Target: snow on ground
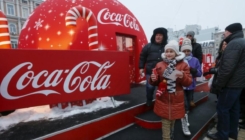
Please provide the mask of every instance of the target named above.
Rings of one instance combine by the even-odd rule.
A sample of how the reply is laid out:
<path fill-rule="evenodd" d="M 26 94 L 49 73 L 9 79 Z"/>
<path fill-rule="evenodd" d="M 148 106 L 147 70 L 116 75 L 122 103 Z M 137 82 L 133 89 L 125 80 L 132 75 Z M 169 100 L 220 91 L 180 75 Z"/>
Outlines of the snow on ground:
<path fill-rule="evenodd" d="M 6 130 L 10 127 L 12 127 L 17 124 L 21 122 L 25 122 L 41 120 L 45 119 L 46 120 L 52 120 L 59 119 L 77 114 L 82 113 L 87 113 L 97 111 L 106 108 L 114 108 L 114 106 L 110 97 L 104 97 L 96 100 L 91 103 L 84 106 L 76 106 L 68 107 L 64 109 L 61 109 L 57 107 L 51 108 L 47 105 L 34 107 L 19 109 L 12 113 L 7 116 L 4 116 L 0 117 L 0 131 L 2 131 Z M 115 101 L 115 105 L 118 106 L 126 102 L 122 101 Z"/>

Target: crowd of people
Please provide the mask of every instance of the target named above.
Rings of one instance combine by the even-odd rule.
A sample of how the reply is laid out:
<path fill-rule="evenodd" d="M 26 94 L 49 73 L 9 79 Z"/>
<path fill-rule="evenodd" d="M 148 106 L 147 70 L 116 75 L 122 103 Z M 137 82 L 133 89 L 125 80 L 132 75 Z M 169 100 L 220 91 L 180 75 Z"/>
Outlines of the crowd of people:
<path fill-rule="evenodd" d="M 168 41 L 167 30 L 162 27 L 154 29 L 150 42 L 141 50 L 139 64 L 140 74 L 146 72 L 146 106 L 153 106 L 153 99 L 155 88 L 156 90 L 154 108 L 154 112 L 162 118 L 162 136 L 163 140 L 169 140 L 173 139 L 174 125 L 176 119 L 181 119 L 183 134 L 188 136 L 192 134 L 189 129 L 190 124 L 188 120 L 188 114 L 190 110 L 190 106 L 193 105 L 193 95 L 196 84 L 196 77 L 202 76 L 202 71 L 201 68 L 203 55 L 201 45 L 196 42 L 195 36 L 195 32 L 189 31 L 184 39 L 179 44 L 177 41 L 173 40 Z M 220 44 L 218 56 L 216 59 L 216 65 L 203 75 L 213 74 L 210 92 L 217 95 L 217 106 L 216 106 L 218 122 L 217 123 L 217 133 L 207 133 L 207 137 L 216 140 L 227 140 L 230 138 L 237 139 L 238 135 L 238 127 L 244 128 L 245 120 L 244 100 L 245 96 L 244 90 L 245 86 L 245 41 L 242 26 L 240 23 L 233 23 L 225 28 L 224 39 Z M 239 118 L 242 119 L 239 125 Z"/>

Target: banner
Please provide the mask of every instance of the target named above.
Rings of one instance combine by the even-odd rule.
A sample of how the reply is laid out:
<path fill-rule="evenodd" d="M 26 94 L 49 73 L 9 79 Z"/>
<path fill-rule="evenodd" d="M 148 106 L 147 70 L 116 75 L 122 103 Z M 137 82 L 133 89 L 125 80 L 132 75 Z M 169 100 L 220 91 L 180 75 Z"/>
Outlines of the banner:
<path fill-rule="evenodd" d="M 96 98 L 98 97 L 111 96 L 130 93 L 129 66 L 129 56 L 128 52 L 108 51 L 89 51 L 67 50 L 7 50 L 0 50 L 0 111 L 22 108 L 41 105 L 73 101 Z"/>

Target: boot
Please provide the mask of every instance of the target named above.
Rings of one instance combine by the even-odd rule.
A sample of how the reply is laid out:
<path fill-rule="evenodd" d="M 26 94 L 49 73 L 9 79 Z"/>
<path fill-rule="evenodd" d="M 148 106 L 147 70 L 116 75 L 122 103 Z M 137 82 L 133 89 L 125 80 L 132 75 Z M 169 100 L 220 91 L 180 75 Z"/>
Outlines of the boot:
<path fill-rule="evenodd" d="M 191 133 L 187 125 L 187 122 L 185 118 L 183 118 L 181 119 L 182 127 L 182 128 L 184 135 L 189 136 L 191 135 Z"/>
<path fill-rule="evenodd" d="M 190 105 L 191 107 L 195 107 L 195 105 L 194 101 L 190 101 Z"/>

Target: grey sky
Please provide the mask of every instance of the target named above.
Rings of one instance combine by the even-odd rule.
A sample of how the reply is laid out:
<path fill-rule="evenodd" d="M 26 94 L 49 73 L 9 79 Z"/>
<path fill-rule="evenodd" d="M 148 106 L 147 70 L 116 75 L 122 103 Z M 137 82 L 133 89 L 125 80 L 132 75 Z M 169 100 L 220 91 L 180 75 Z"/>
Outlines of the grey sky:
<path fill-rule="evenodd" d="M 202 29 L 218 26 L 222 31 L 228 25 L 235 22 L 240 22 L 245 29 L 245 0 L 118 0 L 125 6 L 134 14 L 141 24 L 143 28 L 148 39 L 151 35 L 154 28 L 159 27 L 172 28 L 175 30 L 177 30 L 185 28 L 185 25 L 197 24 L 202 26 Z"/>

